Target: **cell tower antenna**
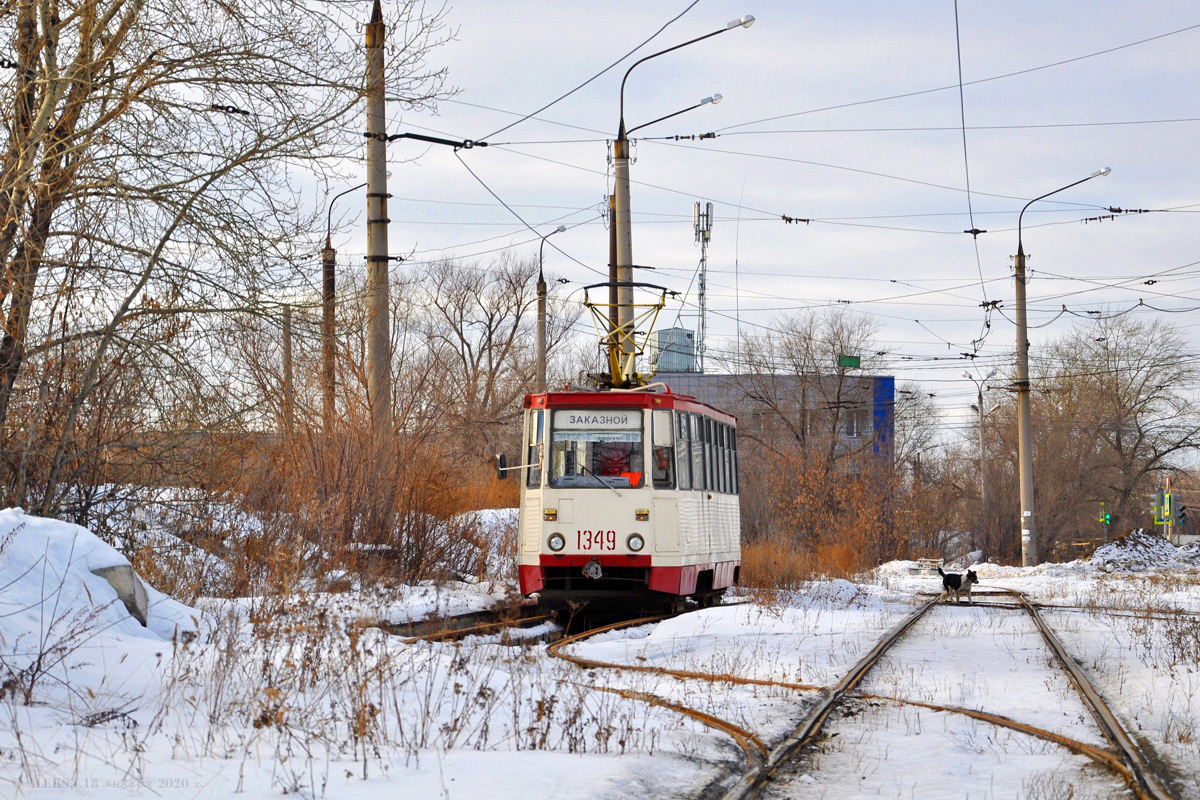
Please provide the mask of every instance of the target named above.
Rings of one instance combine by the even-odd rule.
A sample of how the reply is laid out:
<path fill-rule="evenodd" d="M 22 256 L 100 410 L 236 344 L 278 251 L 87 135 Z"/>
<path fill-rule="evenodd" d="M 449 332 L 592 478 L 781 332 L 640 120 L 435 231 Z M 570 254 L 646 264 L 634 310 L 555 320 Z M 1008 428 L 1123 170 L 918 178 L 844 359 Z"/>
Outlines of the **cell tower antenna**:
<path fill-rule="evenodd" d="M 706 298 L 707 247 L 710 240 L 713 220 L 713 204 L 709 201 L 702 210 L 700 201 L 695 201 L 694 206 L 694 225 L 696 240 L 701 246 L 701 256 L 699 272 L 699 317 L 696 341 L 697 363 L 697 372 L 703 373 L 705 368 Z"/>

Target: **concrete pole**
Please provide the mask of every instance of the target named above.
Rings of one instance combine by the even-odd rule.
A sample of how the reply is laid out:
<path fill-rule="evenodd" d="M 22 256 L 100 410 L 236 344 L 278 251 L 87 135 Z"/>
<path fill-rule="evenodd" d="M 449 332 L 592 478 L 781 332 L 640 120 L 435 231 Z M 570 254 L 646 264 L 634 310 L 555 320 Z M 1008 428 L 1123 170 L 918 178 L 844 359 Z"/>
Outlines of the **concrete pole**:
<path fill-rule="evenodd" d="M 981 521 L 985 536 L 989 527 L 988 508 L 988 496 L 986 475 L 985 471 L 986 459 L 985 434 L 985 414 L 983 406 L 983 386 L 981 382 L 977 387 L 979 455 L 980 487 L 981 495 Z"/>
<path fill-rule="evenodd" d="M 290 304 L 284 304 L 282 309 L 283 315 L 282 331 L 283 335 L 282 349 L 283 371 L 283 413 L 285 430 L 291 431 L 294 424 L 294 386 L 292 340 L 292 308 Z"/>
<path fill-rule="evenodd" d="M 377 440 L 382 440 L 391 430 L 392 413 L 390 350 L 388 224 L 387 199 L 384 57 L 385 30 L 379 0 L 375 0 L 370 21 L 365 30 L 365 43 L 367 54 L 366 81 L 367 163 L 367 241 L 368 358 L 367 389 L 373 432 Z"/>
<path fill-rule="evenodd" d="M 335 322 L 336 284 L 336 250 L 332 248 L 328 236 L 322 254 L 322 381 L 323 403 L 323 429 L 327 434 L 333 430 L 335 407 Z"/>
<path fill-rule="evenodd" d="M 616 237 L 616 265 L 617 281 L 623 285 L 618 287 L 618 328 L 621 338 L 622 370 L 627 362 L 628 356 L 635 351 L 632 340 L 633 324 L 633 288 L 629 285 L 632 281 L 632 256 L 628 140 L 622 120 L 618 138 L 614 143 L 615 180 L 614 189 L 614 202 Z M 613 375 L 613 386 L 623 388 L 629 385 L 632 375 Z"/>
<path fill-rule="evenodd" d="M 539 272 L 537 284 L 537 334 L 536 373 L 536 391 L 545 393 L 547 385 L 546 371 L 547 349 L 546 322 L 547 286 L 545 281 L 543 268 L 545 243 L 549 236 L 566 231 L 566 225 L 560 225 L 553 231 L 541 237 L 539 248 Z"/>
<path fill-rule="evenodd" d="M 1016 291 L 1017 363 L 1017 404 L 1018 442 L 1021 512 L 1020 527 L 1021 533 L 1022 565 L 1028 567 L 1038 564 L 1038 557 L 1034 510 L 1033 464 L 1031 404 L 1028 353 L 1029 344 L 1027 330 L 1026 295 L 1026 258 L 1021 237 L 1021 227 L 1025 211 L 1036 202 L 1097 177 L 1106 176 L 1111 172 L 1110 168 L 1103 168 L 1084 178 L 1030 200 L 1022 209 L 1018 218 L 1018 250 L 1015 266 Z"/>
<path fill-rule="evenodd" d="M 1020 240 L 1015 267 L 1016 290 L 1015 294 L 1017 339 L 1017 412 L 1021 516 L 1020 520 L 1022 567 L 1035 566 L 1038 562 L 1037 544 L 1034 511 L 1033 462 L 1032 427 L 1028 351 L 1025 254 Z"/>
<path fill-rule="evenodd" d="M 618 279 L 617 266 L 617 239 L 616 234 L 617 230 L 615 208 L 615 195 L 610 195 L 608 212 L 609 230 L 609 309 L 610 331 L 615 331 L 619 323 L 617 308 L 619 302 L 616 283 Z"/>
<path fill-rule="evenodd" d="M 547 285 L 540 269 L 537 284 L 537 332 L 536 375 L 536 384 L 535 388 L 538 393 L 545 392 L 547 384 L 546 369 L 546 313 Z"/>

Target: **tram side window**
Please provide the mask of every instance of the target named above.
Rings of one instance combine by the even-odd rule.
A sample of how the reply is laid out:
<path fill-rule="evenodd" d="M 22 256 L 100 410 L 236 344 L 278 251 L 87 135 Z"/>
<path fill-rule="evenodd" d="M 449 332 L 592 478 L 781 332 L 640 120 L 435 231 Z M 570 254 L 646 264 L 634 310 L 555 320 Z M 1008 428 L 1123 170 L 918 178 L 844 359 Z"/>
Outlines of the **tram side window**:
<path fill-rule="evenodd" d="M 674 489 L 674 456 L 672 416 L 670 410 L 655 410 L 652 414 L 652 451 L 651 470 L 654 489 Z"/>
<path fill-rule="evenodd" d="M 733 455 L 732 452 L 732 430 L 727 424 L 724 428 L 725 456 L 726 478 L 726 493 L 734 493 L 734 484 L 732 464 Z"/>
<path fill-rule="evenodd" d="M 723 428 L 724 456 L 724 462 L 726 473 L 725 491 L 728 493 L 734 493 L 734 483 L 732 462 L 733 462 L 732 428 L 726 424 Z"/>
<path fill-rule="evenodd" d="M 692 480 L 691 457 L 689 445 L 690 435 L 688 416 L 687 412 L 676 412 L 676 436 L 675 441 L 679 488 L 684 490 L 692 488 Z"/>
<path fill-rule="evenodd" d="M 543 434 L 543 409 L 530 410 L 528 418 L 528 428 L 526 437 L 527 445 L 524 463 L 531 465 L 527 470 L 527 487 L 532 488 L 539 488 L 542 482 Z"/>
<path fill-rule="evenodd" d="M 712 451 L 714 455 L 714 474 L 713 479 L 714 489 L 719 492 L 724 492 L 723 457 L 723 450 L 721 440 L 721 424 L 715 421 L 711 421 L 712 439 Z"/>
<path fill-rule="evenodd" d="M 716 488 L 716 447 L 713 441 L 713 421 L 706 416 L 704 420 L 704 487 L 710 492 L 714 492 Z"/>
<path fill-rule="evenodd" d="M 728 427 L 722 423 L 717 423 L 715 426 L 718 441 L 719 457 L 718 464 L 720 472 L 719 489 L 722 493 L 729 493 L 728 468 L 728 454 L 726 433 Z"/>
<path fill-rule="evenodd" d="M 689 414 L 691 435 L 690 440 L 691 444 L 690 448 L 692 459 L 692 488 L 698 490 L 707 488 L 704 447 L 703 428 L 703 418 L 696 414 Z"/>
<path fill-rule="evenodd" d="M 733 459 L 732 463 L 733 471 L 733 494 L 738 494 L 738 433 L 737 428 L 730 428 L 730 454 Z"/>

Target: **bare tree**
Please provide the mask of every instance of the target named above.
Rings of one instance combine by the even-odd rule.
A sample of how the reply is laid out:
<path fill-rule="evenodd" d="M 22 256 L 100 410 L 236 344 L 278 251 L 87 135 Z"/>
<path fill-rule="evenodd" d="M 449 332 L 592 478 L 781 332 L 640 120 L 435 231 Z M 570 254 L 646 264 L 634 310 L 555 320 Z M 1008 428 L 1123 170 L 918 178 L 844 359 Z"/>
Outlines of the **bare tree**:
<path fill-rule="evenodd" d="M 853 571 L 898 553 L 914 520 L 907 512 L 917 481 L 904 481 L 904 471 L 895 467 L 932 443 L 933 427 L 919 418 L 928 406 L 902 393 L 891 411 L 896 435 L 888 442 L 877 437 L 871 418 L 875 412 L 874 381 L 840 364 L 840 355 L 860 355 L 862 371 L 869 375 L 877 361 L 874 322 L 841 309 L 798 315 L 782 322 L 776 330 L 749 338 L 744 347 L 737 381 L 747 404 L 738 410 L 743 519 L 747 538 L 769 547 L 783 539 L 802 552 L 813 570 Z"/>
<path fill-rule="evenodd" d="M 439 417 L 452 431 L 451 436 L 459 441 L 462 454 L 473 458 L 490 457 L 502 442 L 515 445 L 523 395 L 534 388 L 536 281 L 538 271 L 536 260 L 505 254 L 487 266 L 444 261 L 429 265 L 421 271 L 416 286 L 423 287 L 414 301 L 430 309 L 421 325 L 440 371 Z M 557 302 L 551 316 L 555 319 L 548 332 L 548 351 L 552 357 L 579 314 Z"/>
<path fill-rule="evenodd" d="M 1184 354 L 1187 342 L 1177 327 L 1162 320 L 1139 320 L 1130 315 L 1102 317 L 1077 326 L 1042 349 L 1033 365 L 1035 488 L 1041 543 L 1048 554 L 1057 546 L 1060 557 L 1071 557 L 1071 542 L 1094 540 L 1106 532 L 1099 518 L 1099 502 L 1114 516 L 1111 533 L 1152 525 L 1150 495 L 1162 482 L 1162 475 L 1186 469 L 1200 445 L 1200 416 L 1190 399 L 1200 381 L 1200 370 Z M 987 478 L 998 526 L 996 552 L 1015 556 L 1018 531 L 1015 409 L 1013 402 L 1003 402 L 989 421 Z"/>
<path fill-rule="evenodd" d="M 98 439 L 88 448 L 89 426 L 108 412 L 104 404 L 118 395 L 137 406 L 124 437 L 145 443 L 148 430 L 211 428 L 243 410 L 223 396 L 230 363 L 219 338 L 230 314 L 270 312 L 263 299 L 286 291 L 298 278 L 294 265 L 311 257 L 320 211 L 306 211 L 296 174 L 331 177 L 344 158 L 357 155 L 362 143 L 357 108 L 363 88 L 356 24 L 364 12 L 360 4 L 336 0 L 316 6 L 289 0 L 233 5 L 217 0 L 82 0 L 50 4 L 16 0 L 5 7 L 0 32 L 15 63 L 0 83 L 0 117 L 7 137 L 0 159 L 0 448 L 14 480 L 3 487 L 7 502 L 28 503 L 30 491 L 45 514 L 62 504 L 66 484 L 95 480 Z M 391 99 L 413 107 L 432 103 L 442 91 L 444 73 L 424 66 L 430 50 L 444 38 L 441 10 L 429 14 L 414 0 L 393 11 L 389 22 L 405 31 L 389 57 Z M 181 406 L 193 411 L 179 426 Z M 149 384 L 130 395 L 139 379 Z"/>

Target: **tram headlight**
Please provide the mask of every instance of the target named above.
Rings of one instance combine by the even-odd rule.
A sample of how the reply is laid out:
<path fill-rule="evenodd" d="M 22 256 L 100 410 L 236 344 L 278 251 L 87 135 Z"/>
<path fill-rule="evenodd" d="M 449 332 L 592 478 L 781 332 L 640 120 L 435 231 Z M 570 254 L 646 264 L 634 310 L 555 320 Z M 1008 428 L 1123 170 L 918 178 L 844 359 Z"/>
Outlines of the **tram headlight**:
<path fill-rule="evenodd" d="M 558 552 L 562 550 L 565 546 L 565 539 L 561 533 L 552 533 L 547 540 L 547 545 L 551 551 Z"/>
<path fill-rule="evenodd" d="M 627 538 L 627 545 L 628 549 L 634 552 L 637 552 L 642 550 L 645 544 L 644 538 L 639 534 L 634 533 Z"/>

